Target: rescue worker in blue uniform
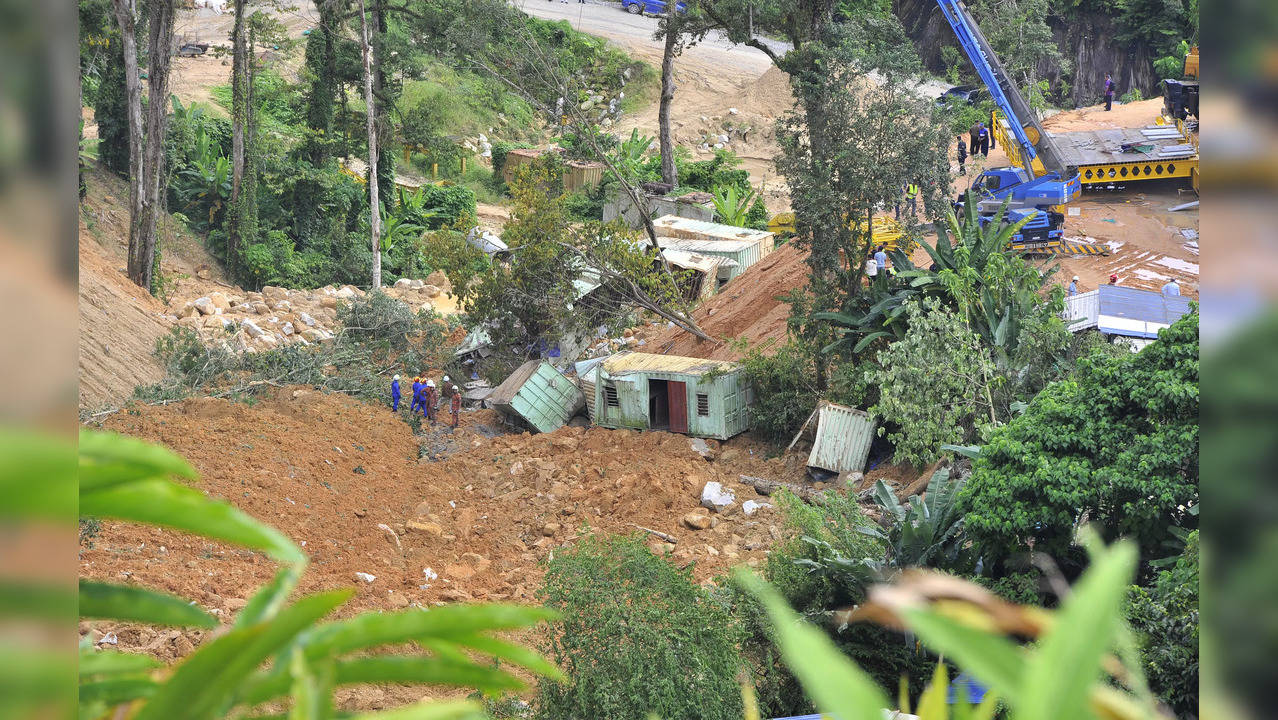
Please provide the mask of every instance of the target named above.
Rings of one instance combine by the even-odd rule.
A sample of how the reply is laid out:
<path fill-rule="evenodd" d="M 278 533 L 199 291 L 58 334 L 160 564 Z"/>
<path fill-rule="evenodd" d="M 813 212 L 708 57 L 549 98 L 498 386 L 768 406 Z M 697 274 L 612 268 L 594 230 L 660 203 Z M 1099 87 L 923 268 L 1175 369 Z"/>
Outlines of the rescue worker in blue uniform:
<path fill-rule="evenodd" d="M 394 412 L 398 412 L 398 406 L 401 400 L 400 377 L 397 373 L 393 378 L 391 385 L 391 396 L 392 408 Z"/>

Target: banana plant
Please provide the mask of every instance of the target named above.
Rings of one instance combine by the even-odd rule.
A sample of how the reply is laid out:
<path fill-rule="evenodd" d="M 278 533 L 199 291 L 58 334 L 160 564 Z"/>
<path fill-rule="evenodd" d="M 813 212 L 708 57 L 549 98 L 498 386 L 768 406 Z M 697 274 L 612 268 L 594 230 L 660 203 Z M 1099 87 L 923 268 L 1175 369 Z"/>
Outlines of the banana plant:
<path fill-rule="evenodd" d="M 959 509 L 958 494 L 963 484 L 963 478 L 953 477 L 951 468 L 939 468 L 932 474 L 923 497 L 916 495 L 910 497 L 906 503 L 899 502 L 894 492 L 880 479 L 874 487 L 874 498 L 883 511 L 889 527 L 877 534 L 885 541 L 891 555 L 891 560 L 899 567 L 936 567 L 959 571 L 964 561 L 963 515 Z"/>
<path fill-rule="evenodd" d="M 637 129 L 632 129 L 630 136 L 619 143 L 617 147 L 612 151 L 610 159 L 619 172 L 628 180 L 634 181 L 640 178 L 645 160 L 645 156 L 653 142 L 653 137 L 640 134 Z"/>
<path fill-rule="evenodd" d="M 1056 268 L 1041 272 L 1023 263 L 1007 242 L 1030 218 L 1005 225 L 1006 201 L 990 221 L 982 223 L 974 197 L 968 195 L 961 220 L 950 210 L 934 245 L 920 242 L 932 261 L 932 267 L 917 268 L 908 255 L 898 249 L 888 253 L 896 276 L 885 283 L 872 283 L 863 296 L 860 312 L 818 312 L 812 317 L 832 323 L 839 337 L 823 349 L 826 353 L 845 348 L 859 354 L 878 338 L 901 339 L 908 329 L 903 315 L 906 302 L 920 296 L 934 296 L 967 317 L 973 330 L 993 349 L 1009 352 L 1019 334 L 1020 323 L 1027 311 L 1039 302 L 1038 294 Z"/>
<path fill-rule="evenodd" d="M 202 209 L 203 231 L 215 227 L 217 220 L 230 198 L 232 189 L 232 169 L 229 159 L 220 155 L 213 157 L 204 155 L 192 159 L 191 166 L 181 172 L 180 176 L 188 180 L 190 184 L 178 192 L 186 198 L 184 209 Z"/>
<path fill-rule="evenodd" d="M 712 200 L 718 220 L 721 224 L 745 228 L 750 207 L 758 194 L 752 189 L 747 190 L 744 194 L 739 193 L 736 186 L 730 185 L 725 187 L 718 187 L 714 189 Z"/>

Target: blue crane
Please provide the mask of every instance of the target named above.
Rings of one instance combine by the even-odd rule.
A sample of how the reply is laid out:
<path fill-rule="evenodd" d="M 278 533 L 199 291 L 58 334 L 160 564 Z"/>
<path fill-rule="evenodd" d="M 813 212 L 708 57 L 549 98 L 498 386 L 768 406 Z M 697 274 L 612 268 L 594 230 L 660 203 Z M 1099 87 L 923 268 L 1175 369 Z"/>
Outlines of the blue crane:
<path fill-rule="evenodd" d="M 1053 208 L 1078 198 L 1081 194 L 1081 183 L 1077 168 L 1066 167 L 1053 140 L 1043 129 L 1035 114 L 1008 75 L 964 4 L 959 0 L 937 0 L 959 43 L 1006 119 L 1018 146 L 1006 149 L 1009 154 L 1018 153 L 1023 161 L 1020 167 L 989 168 L 975 179 L 969 192 L 976 194 L 983 221 L 989 221 L 1004 203 L 1008 204 L 1006 220 L 1014 223 L 1028 217 L 1027 223 L 1011 243 L 1019 247 L 1033 248 L 1059 245 L 1063 232 L 1064 216 Z"/>

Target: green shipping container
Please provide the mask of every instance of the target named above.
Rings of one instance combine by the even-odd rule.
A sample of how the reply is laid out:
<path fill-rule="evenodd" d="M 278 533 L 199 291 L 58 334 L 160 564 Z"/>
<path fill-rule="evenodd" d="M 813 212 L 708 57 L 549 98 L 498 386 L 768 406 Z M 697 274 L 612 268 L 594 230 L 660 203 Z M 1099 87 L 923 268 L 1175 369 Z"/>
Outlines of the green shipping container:
<path fill-rule="evenodd" d="M 498 410 L 538 432 L 551 432 L 565 425 L 584 405 L 584 397 L 578 387 L 549 363 L 543 360 L 532 360 L 522 365 L 517 369 L 493 391 L 488 400 Z"/>
<path fill-rule="evenodd" d="M 748 407 L 752 398 L 741 376 L 741 367 L 738 363 L 644 353 L 624 352 L 612 356 L 597 366 L 594 387 L 594 423 L 601 427 L 659 430 L 724 440 L 747 430 L 749 424 Z"/>

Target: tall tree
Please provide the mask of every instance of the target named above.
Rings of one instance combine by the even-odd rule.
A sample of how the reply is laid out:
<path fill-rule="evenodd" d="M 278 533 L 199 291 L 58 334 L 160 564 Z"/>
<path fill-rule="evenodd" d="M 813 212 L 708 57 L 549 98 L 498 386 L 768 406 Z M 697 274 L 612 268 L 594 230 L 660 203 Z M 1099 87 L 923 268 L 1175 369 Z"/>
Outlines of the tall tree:
<path fill-rule="evenodd" d="M 246 150 L 245 138 L 248 113 L 249 62 L 246 33 L 247 17 L 246 19 L 247 0 L 234 0 L 235 18 L 232 33 L 233 58 L 232 65 L 232 172 L 231 209 L 227 231 L 226 262 L 230 271 L 234 274 L 240 250 L 247 239 L 243 237 L 243 220 L 242 213 Z"/>
<path fill-rule="evenodd" d="M 142 155 L 142 184 L 143 198 L 140 205 L 141 217 L 137 224 L 137 243 L 130 237 L 129 278 L 150 292 L 153 288 L 153 268 L 155 256 L 157 219 L 163 203 L 160 180 L 164 158 L 164 140 L 167 130 L 171 60 L 173 52 L 173 31 L 176 0 L 151 0 L 148 6 L 150 21 L 148 41 L 148 105 L 146 111 L 145 144 Z"/>
<path fill-rule="evenodd" d="M 373 89 L 373 53 L 370 41 L 366 9 L 364 0 L 360 0 L 359 9 L 363 71 L 364 95 L 366 106 L 366 124 L 368 140 L 368 177 L 370 224 L 370 237 L 372 256 L 372 268 L 371 287 L 374 291 L 381 287 L 380 209 L 378 186 L 378 136 L 376 124 L 376 113 Z"/>
<path fill-rule="evenodd" d="M 797 108 L 777 123 L 783 152 L 776 165 L 789 184 L 798 232 L 796 244 L 808 251 L 809 283 L 806 301 L 792 304 L 792 323 L 809 346 L 820 347 L 834 339 L 831 328 L 811 315 L 846 308 L 860 295 L 864 261 L 875 245 L 872 217 L 900 202 L 904 183 L 916 181 L 925 195 L 922 210 L 935 220 L 945 205 L 942 199 L 948 188 L 947 134 L 929 104 L 912 91 L 922 70 L 899 23 L 884 6 L 871 2 L 837 3 L 832 0 L 776 0 L 749 11 L 737 0 L 706 0 L 701 9 L 726 30 L 731 40 L 760 50 L 789 75 Z M 779 53 L 756 33 L 770 30 L 783 34 L 790 43 L 790 50 Z M 825 389 L 826 360 L 818 354 L 816 365 L 817 384 Z"/>
<path fill-rule="evenodd" d="M 687 48 L 703 39 L 712 24 L 697 12 L 696 6 L 686 6 L 681 12 L 677 7 L 677 3 L 667 3 L 667 11 L 654 37 L 663 42 L 661 89 L 658 118 L 662 181 L 673 186 L 678 184 L 677 168 L 674 157 L 674 147 L 670 125 L 670 113 L 676 88 L 674 77 L 675 58 Z"/>
<path fill-rule="evenodd" d="M 310 74 L 309 90 L 306 95 L 307 124 L 312 132 L 305 142 L 305 153 L 313 167 L 321 167 L 330 156 L 334 148 L 335 116 L 335 106 L 340 84 L 337 65 L 337 46 L 340 36 L 341 7 L 338 0 L 320 0 L 317 4 L 320 20 L 308 38 L 305 51 L 306 65 Z"/>
<path fill-rule="evenodd" d="M 142 149 L 143 127 L 141 100 L 141 86 L 137 53 L 135 11 L 132 0 L 113 0 L 113 6 L 120 32 L 120 42 L 124 70 L 125 98 L 128 132 L 128 158 L 127 169 L 129 181 L 129 208 L 128 273 L 130 278 L 149 289 L 149 283 L 140 283 L 134 274 L 135 261 L 141 233 L 139 224 L 143 216 L 144 181 L 142 169 Z"/>

